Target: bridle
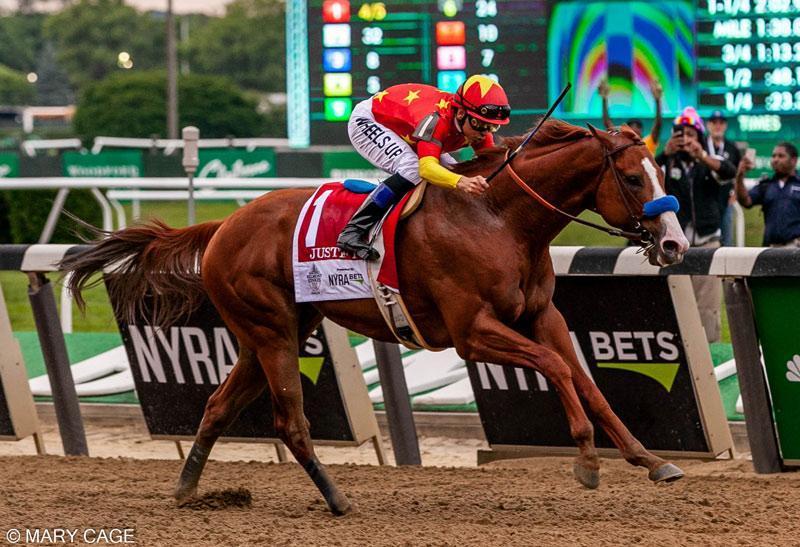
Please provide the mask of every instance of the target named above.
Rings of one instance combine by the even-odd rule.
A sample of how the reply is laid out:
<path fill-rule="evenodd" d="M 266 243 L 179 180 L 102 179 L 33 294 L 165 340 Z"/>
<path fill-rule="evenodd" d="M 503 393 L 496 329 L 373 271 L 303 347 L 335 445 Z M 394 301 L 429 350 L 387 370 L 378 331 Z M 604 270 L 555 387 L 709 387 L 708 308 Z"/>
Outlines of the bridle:
<path fill-rule="evenodd" d="M 656 244 L 651 233 L 643 227 L 641 221 L 645 218 L 644 214 L 636 214 L 631 205 L 631 201 L 636 199 L 631 190 L 626 187 L 618 170 L 613 160 L 613 156 L 633 146 L 644 146 L 644 141 L 638 140 L 623 144 L 611 150 L 606 149 L 603 145 L 604 155 L 603 166 L 597 178 L 602 178 L 607 168 L 611 169 L 619 192 L 623 202 L 634 225 L 634 231 L 627 231 L 594 223 L 570 214 L 554 205 L 544 198 L 522 179 L 514 170 L 510 161 L 506 163 L 505 167 L 510 177 L 518 186 L 535 200 L 547 209 L 580 224 L 599 230 L 616 237 L 623 237 L 637 242 L 647 251 Z M 505 157 L 508 158 L 508 150 Z"/>

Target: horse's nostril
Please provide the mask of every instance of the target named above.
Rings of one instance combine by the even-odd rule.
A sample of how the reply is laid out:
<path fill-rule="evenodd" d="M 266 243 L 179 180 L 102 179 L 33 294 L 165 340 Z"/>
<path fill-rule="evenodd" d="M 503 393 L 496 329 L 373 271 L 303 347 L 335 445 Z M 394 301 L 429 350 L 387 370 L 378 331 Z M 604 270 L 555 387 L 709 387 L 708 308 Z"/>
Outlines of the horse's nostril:
<path fill-rule="evenodd" d="M 678 253 L 680 248 L 678 242 L 674 240 L 666 240 L 661 243 L 661 246 L 664 253 L 669 255 Z"/>

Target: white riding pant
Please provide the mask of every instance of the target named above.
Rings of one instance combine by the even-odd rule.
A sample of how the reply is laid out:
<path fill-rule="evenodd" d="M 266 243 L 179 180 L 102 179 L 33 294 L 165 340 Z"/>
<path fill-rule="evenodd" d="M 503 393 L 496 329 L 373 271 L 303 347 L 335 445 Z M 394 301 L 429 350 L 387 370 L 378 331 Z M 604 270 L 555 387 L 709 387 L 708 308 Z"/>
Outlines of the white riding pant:
<path fill-rule="evenodd" d="M 351 142 L 356 150 L 373 165 L 391 174 L 398 174 L 416 185 L 422 180 L 419 174 L 419 157 L 412 147 L 394 132 L 375 120 L 371 107 L 372 99 L 368 99 L 357 104 L 354 108 L 348 122 L 348 134 Z M 441 155 L 440 162 L 444 165 L 451 165 L 457 162 L 447 153 Z"/>

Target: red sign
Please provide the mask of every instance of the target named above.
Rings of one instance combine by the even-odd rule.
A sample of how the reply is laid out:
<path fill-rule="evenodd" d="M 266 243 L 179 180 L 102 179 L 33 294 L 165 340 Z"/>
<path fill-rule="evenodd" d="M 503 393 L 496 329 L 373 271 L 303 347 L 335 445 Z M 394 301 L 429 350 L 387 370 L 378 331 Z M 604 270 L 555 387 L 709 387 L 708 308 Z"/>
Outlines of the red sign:
<path fill-rule="evenodd" d="M 436 41 L 437 45 L 461 45 L 465 44 L 465 26 L 464 22 L 458 21 L 444 21 L 436 23 Z"/>
<path fill-rule="evenodd" d="M 323 21 L 327 23 L 337 23 L 348 22 L 350 19 L 350 5 L 349 0 L 325 0 L 322 7 L 323 17 Z"/>

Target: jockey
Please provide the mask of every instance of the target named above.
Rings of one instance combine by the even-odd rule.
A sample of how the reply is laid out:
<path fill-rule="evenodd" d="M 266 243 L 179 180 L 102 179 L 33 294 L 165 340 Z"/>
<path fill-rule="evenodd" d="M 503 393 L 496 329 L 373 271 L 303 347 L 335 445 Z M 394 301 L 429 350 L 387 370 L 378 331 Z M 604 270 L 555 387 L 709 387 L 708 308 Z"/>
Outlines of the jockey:
<path fill-rule="evenodd" d="M 486 76 L 472 75 L 452 94 L 424 84 L 405 84 L 389 87 L 355 106 L 348 123 L 348 134 L 355 149 L 375 166 L 391 174 L 371 193 L 340 234 L 337 243 L 339 248 L 362 259 L 377 260 L 380 254 L 366 242 L 367 233 L 383 216 L 390 206 L 394 205 L 410 190 L 424 179 L 436 185 L 477 195 L 489 188 L 484 176 L 469 177 L 458 175 L 441 164 L 451 165 L 456 162 L 448 153 L 470 145 L 477 151 L 494 145 L 493 133 L 502 125 L 509 123 L 510 108 L 506 94 L 500 85 Z"/>

